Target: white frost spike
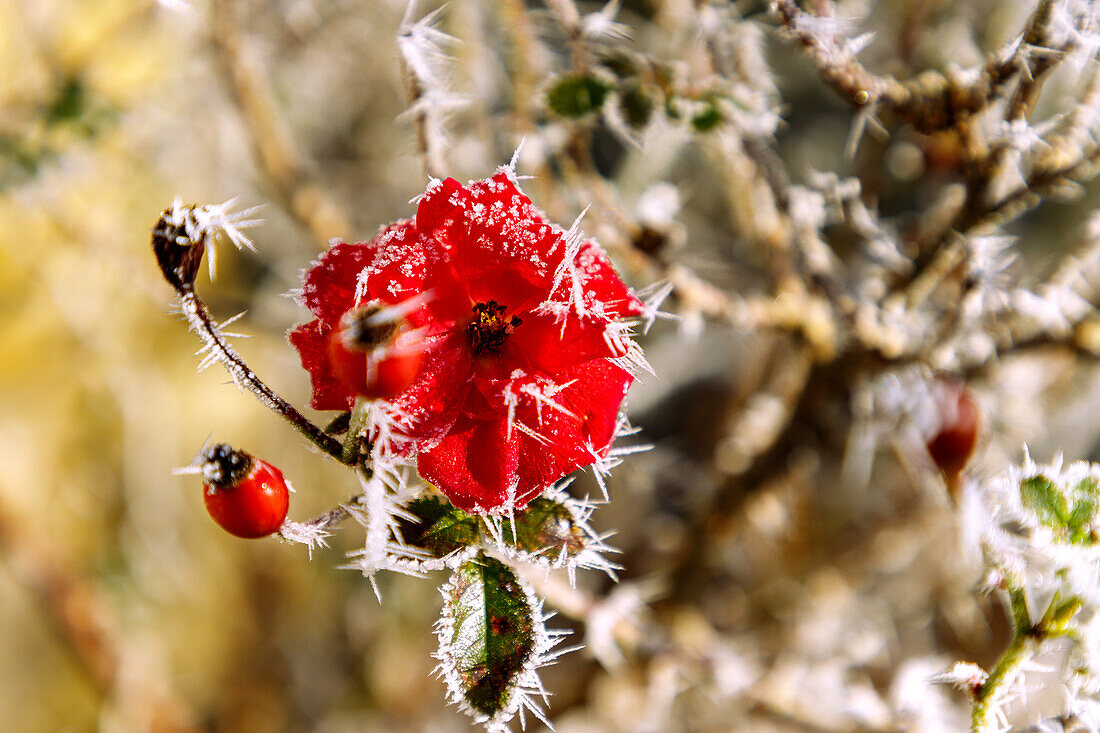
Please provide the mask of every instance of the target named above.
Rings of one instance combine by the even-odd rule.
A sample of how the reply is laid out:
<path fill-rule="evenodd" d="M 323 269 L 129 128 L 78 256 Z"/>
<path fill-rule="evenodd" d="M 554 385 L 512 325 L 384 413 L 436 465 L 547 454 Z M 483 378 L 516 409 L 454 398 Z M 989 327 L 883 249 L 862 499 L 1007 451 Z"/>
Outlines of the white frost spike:
<path fill-rule="evenodd" d="M 605 543 L 614 533 L 597 533 L 590 522 L 595 507 L 590 499 L 577 500 L 564 491 L 574 480 L 570 476 L 547 489 L 540 496 L 564 507 L 569 515 L 568 527 L 563 527 L 563 532 L 578 534 L 583 538 L 583 548 L 575 554 L 569 554 L 566 547 L 555 553 L 552 547 L 546 547 L 536 552 L 526 551 L 508 542 L 506 532 L 510 532 L 513 541 L 516 535 L 514 514 L 511 518 L 512 524 L 510 528 L 504 526 L 503 517 L 484 517 L 485 524 L 500 554 L 508 558 L 541 566 L 547 569 L 565 569 L 571 586 L 575 587 L 577 570 L 594 570 L 603 572 L 614 580 L 618 580 L 616 572 L 621 566 L 609 560 L 605 555 L 620 553 L 618 549 Z"/>
<path fill-rule="evenodd" d="M 327 539 L 332 533 L 313 524 L 307 523 L 299 523 L 287 520 L 278 531 L 279 537 L 287 541 L 305 544 L 311 560 L 314 549 L 328 547 Z"/>
<path fill-rule="evenodd" d="M 211 350 L 211 343 L 205 343 L 196 353 L 195 356 L 203 356 L 197 367 L 197 371 L 201 372 L 207 369 L 211 365 L 220 361 L 222 357 L 217 350 Z M 213 329 L 222 339 L 227 341 L 230 338 L 251 338 L 250 335 L 224 331 L 225 327 L 235 322 L 244 316 L 248 311 L 242 311 L 242 312 L 224 321 L 220 324 L 213 325 Z"/>
<path fill-rule="evenodd" d="M 557 658 L 581 647 L 556 648 L 571 631 L 564 629 L 547 629 L 545 624 L 555 614 L 543 612 L 543 601 L 535 596 L 533 588 L 517 573 L 516 579 L 530 610 L 532 622 L 533 647 L 511 690 L 507 703 L 494 716 L 488 716 L 470 706 L 465 699 L 459 665 L 449 641 L 454 636 L 455 618 L 451 604 L 445 602 L 441 616 L 434 626 L 439 645 L 438 651 L 432 656 L 440 661 L 433 672 L 447 684 L 449 701 L 491 732 L 503 732 L 508 730 L 507 724 L 519 714 L 521 727 L 525 728 L 527 711 L 552 730 L 552 725 L 543 709 L 549 702 L 549 695 L 542 683 L 538 670 L 555 662 Z M 453 577 L 440 590 L 445 600 L 453 590 Z"/>
<path fill-rule="evenodd" d="M 605 456 L 601 456 L 590 442 L 585 448 L 593 458 L 592 468 L 594 477 L 604 497 L 604 501 L 609 501 L 609 494 L 606 483 L 606 479 L 614 468 L 621 464 L 623 457 L 630 454 L 648 451 L 653 447 L 648 444 L 641 444 L 632 446 L 614 447 L 610 448 Z M 617 420 L 612 442 L 620 437 L 630 436 L 635 434 L 640 430 L 631 426 L 623 413 L 619 413 Z"/>
<path fill-rule="evenodd" d="M 636 343 L 632 341 L 627 342 L 628 351 L 624 356 L 615 358 L 609 358 L 610 361 L 634 376 L 638 376 L 644 372 L 656 377 L 656 372 L 645 357 L 642 348 Z"/>
<path fill-rule="evenodd" d="M 565 235 L 565 250 L 561 262 L 556 269 L 553 281 L 549 291 L 553 296 L 568 278 L 569 298 L 565 303 L 558 303 L 548 300 L 538 307 L 538 311 L 553 315 L 562 322 L 562 334 L 564 335 L 565 321 L 571 307 L 579 318 L 587 315 L 582 286 L 583 278 L 577 267 L 576 261 L 584 241 L 584 235 L 580 227 L 581 221 L 591 207 L 591 204 L 581 212 Z"/>
<path fill-rule="evenodd" d="M 514 182 L 520 179 L 516 174 L 520 156 L 527 138 L 523 136 L 517 146 L 508 164 L 501 168 Z"/>
<path fill-rule="evenodd" d="M 949 684 L 962 691 L 972 694 L 982 686 L 988 677 L 988 673 L 977 664 L 959 661 L 954 663 L 949 669 L 931 678 L 932 682 L 944 684 Z"/>
<path fill-rule="evenodd" d="M 466 96 L 452 92 L 446 88 L 451 57 L 444 51 L 445 47 L 455 43 L 456 39 L 433 26 L 444 8 L 438 8 L 415 22 L 411 21 L 416 12 L 417 4 L 414 0 L 408 5 L 396 39 L 404 71 L 412 79 L 415 90 L 413 103 L 398 119 L 412 118 L 423 125 L 428 159 L 434 162 L 433 170 L 438 167 L 441 149 L 447 139 L 445 125 L 447 113 L 467 106 L 469 100 Z"/>
<path fill-rule="evenodd" d="M 408 414 L 392 403 L 379 400 L 371 405 L 364 433 L 372 445 L 371 456 L 376 467 L 383 469 L 394 466 L 402 461 L 401 455 L 403 446 L 407 439 L 405 430 L 411 425 L 412 419 Z"/>
<path fill-rule="evenodd" d="M 640 315 L 640 320 L 642 324 L 642 334 L 646 334 L 657 319 L 676 320 L 679 316 L 659 310 L 661 306 L 674 289 L 673 283 L 669 282 L 663 283 L 655 283 L 637 293 L 643 304 L 643 311 Z"/>
<path fill-rule="evenodd" d="M 611 0 L 599 11 L 586 15 L 582 21 L 581 32 L 583 36 L 592 39 L 629 39 L 629 25 L 613 21 L 620 7 L 620 0 Z"/>
<path fill-rule="evenodd" d="M 171 208 L 164 218 L 166 224 L 184 229 L 184 235 L 179 238 L 179 244 L 186 245 L 202 242 L 209 245 L 207 255 L 211 280 L 216 276 L 216 250 L 212 245 L 218 233 L 222 233 L 237 249 L 248 249 L 255 252 L 255 246 L 242 230 L 260 224 L 263 220 L 250 218 L 261 207 L 253 207 L 239 211 L 231 211 L 237 199 L 233 198 L 219 204 L 210 204 L 202 206 L 184 205 L 179 197 L 175 197 Z"/>
<path fill-rule="evenodd" d="M 443 83 L 441 67 L 452 60 L 442 49 L 446 46 L 454 43 L 458 40 L 433 26 L 443 12 L 442 7 L 432 11 L 417 21 L 411 21 L 417 10 L 417 1 L 409 2 L 399 28 L 398 47 L 406 64 L 420 82 L 429 86 L 436 86 Z"/>
<path fill-rule="evenodd" d="M 365 528 L 366 540 L 362 549 L 349 554 L 349 562 L 342 568 L 359 570 L 369 580 L 380 603 L 381 597 L 375 578 L 377 571 L 388 570 L 416 577 L 423 577 L 426 572 L 449 567 L 455 558 L 434 559 L 425 551 L 406 544 L 400 530 L 400 521 L 418 521 L 405 507 L 405 503 L 415 496 L 416 490 L 408 486 L 405 473 L 376 465 L 372 476 L 367 476 L 361 470 L 358 474 L 362 488 L 362 500 L 345 508 Z"/>
<path fill-rule="evenodd" d="M 541 426 L 543 422 L 543 406 L 547 407 L 575 419 L 579 419 L 577 415 L 558 403 L 554 399 L 559 393 L 576 383 L 575 379 L 559 385 L 548 380 L 543 382 L 525 382 L 520 388 L 520 392 L 532 398 L 535 404 L 537 420 Z M 507 398 L 510 392 L 506 392 L 506 404 L 509 404 L 509 422 L 511 422 L 514 413 L 513 407 Z"/>

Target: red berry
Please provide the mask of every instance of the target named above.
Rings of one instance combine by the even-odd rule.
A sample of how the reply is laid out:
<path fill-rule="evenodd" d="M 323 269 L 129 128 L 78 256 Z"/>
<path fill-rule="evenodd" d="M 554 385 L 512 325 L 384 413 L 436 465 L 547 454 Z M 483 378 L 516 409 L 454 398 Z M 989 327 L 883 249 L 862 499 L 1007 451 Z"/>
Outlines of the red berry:
<path fill-rule="evenodd" d="M 402 319 L 388 318 L 385 309 L 376 302 L 347 311 L 329 338 L 328 349 L 330 361 L 335 376 L 346 388 L 356 394 L 372 399 L 389 399 L 403 392 L 415 380 L 423 355 L 423 344 L 411 332 Z"/>
<path fill-rule="evenodd" d="M 979 408 L 973 394 L 962 383 L 942 381 L 935 385 L 933 390 L 939 404 L 941 422 L 937 432 L 927 443 L 928 452 L 937 466 L 950 482 L 954 482 L 965 468 L 975 450 L 979 429 Z"/>
<path fill-rule="evenodd" d="M 207 511 L 215 522 L 229 533 L 241 538 L 261 538 L 276 532 L 284 522 L 289 508 L 289 489 L 281 470 L 243 451 L 236 450 L 227 444 L 216 444 L 203 453 L 204 501 Z"/>

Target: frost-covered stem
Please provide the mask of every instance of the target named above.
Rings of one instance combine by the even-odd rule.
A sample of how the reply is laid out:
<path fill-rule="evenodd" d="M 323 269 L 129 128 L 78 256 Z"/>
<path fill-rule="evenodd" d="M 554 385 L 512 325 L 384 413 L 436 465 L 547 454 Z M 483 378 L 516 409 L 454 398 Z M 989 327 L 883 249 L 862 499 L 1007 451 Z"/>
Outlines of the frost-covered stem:
<path fill-rule="evenodd" d="M 362 443 L 363 431 L 370 421 L 372 401 L 359 396 L 350 417 L 348 428 L 342 447 L 341 461 L 349 465 L 356 465 L 362 454 Z"/>
<path fill-rule="evenodd" d="M 445 165 L 439 137 L 431 133 L 429 116 L 431 113 L 428 108 L 421 105 L 426 90 L 420 81 L 401 58 L 402 73 L 405 79 L 405 91 L 407 109 L 421 108 L 412 115 L 416 134 L 417 146 L 422 158 L 425 175 L 429 178 L 440 178 L 445 175 Z"/>
<path fill-rule="evenodd" d="M 1089 80 L 1079 101 L 1070 112 L 1063 127 L 1048 140 L 1050 148 L 1041 160 L 1041 168 L 1058 168 L 1068 161 L 1078 158 L 1091 138 L 1091 130 L 1094 129 L 1100 107 L 1100 65 L 1094 61 L 1091 65 Z"/>
<path fill-rule="evenodd" d="M 1042 631 L 1032 624 L 1022 590 L 1012 590 L 1010 594 L 1010 607 L 1013 624 L 1013 637 L 991 673 L 975 694 L 971 710 L 971 733 L 985 733 L 998 730 L 997 713 L 1001 702 L 1022 667 L 1042 640 Z"/>
<path fill-rule="evenodd" d="M 208 349 L 226 369 L 239 388 L 246 389 L 256 395 L 262 403 L 281 415 L 299 432 L 322 450 L 338 460 L 344 462 L 342 444 L 308 419 L 261 380 L 230 345 L 213 320 L 205 304 L 193 289 L 185 286 L 177 290 L 182 312 L 193 330 L 198 334 Z"/>
<path fill-rule="evenodd" d="M 343 504 L 339 505 L 332 509 L 302 523 L 312 529 L 323 531 L 341 523 L 351 516 L 346 507 L 348 505 L 359 505 L 363 500 L 363 495 L 360 494 L 353 497 Z"/>
<path fill-rule="evenodd" d="M 877 76 L 868 71 L 854 56 L 833 39 L 828 39 L 809 30 L 803 20 L 810 15 L 797 6 L 795 0 L 772 0 L 772 12 L 797 41 L 817 69 L 823 80 L 841 96 L 855 106 L 862 107 L 885 100 L 890 107 L 900 107 L 910 101 L 910 92 L 894 78 Z"/>
<path fill-rule="evenodd" d="M 1006 122 L 1027 121 L 1047 78 L 1062 58 L 1061 54 L 1047 53 L 1031 53 L 1021 62 L 1026 69 L 1008 103 L 1004 118 Z M 1014 148 L 1009 142 L 1005 141 L 996 145 L 985 160 L 979 160 L 976 165 L 970 166 L 970 179 L 963 215 L 980 215 L 992 202 L 989 197 L 993 185 L 1010 159 Z M 1042 0 L 1032 14 L 1025 29 L 1022 44 L 1027 47 L 1044 48 L 1056 0 Z"/>
<path fill-rule="evenodd" d="M 1044 84 L 1050 73 L 1062 59 L 1062 54 L 1048 53 L 1029 53 L 1025 59 L 1026 70 L 1010 101 L 1006 116 L 1007 120 L 1027 118 L 1033 109 Z M 1042 0 L 1033 12 L 1025 29 L 1021 46 L 1047 50 L 1048 33 L 1052 21 L 1057 0 Z"/>

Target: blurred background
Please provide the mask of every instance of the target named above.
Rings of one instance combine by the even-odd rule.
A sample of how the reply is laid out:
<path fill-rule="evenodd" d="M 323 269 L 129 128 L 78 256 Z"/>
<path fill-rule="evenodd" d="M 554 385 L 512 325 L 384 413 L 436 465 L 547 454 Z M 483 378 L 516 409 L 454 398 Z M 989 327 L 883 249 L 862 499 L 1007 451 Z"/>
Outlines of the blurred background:
<path fill-rule="evenodd" d="M 526 190 L 553 220 L 566 226 L 591 202 L 584 228 L 602 241 L 634 287 L 688 271 L 726 297 L 754 292 L 770 298 L 768 253 L 749 226 L 756 205 L 722 152 L 725 137 L 658 106 L 640 118 L 566 119 L 544 101 L 553 76 L 585 62 L 567 52 L 560 16 L 521 0 L 454 2 L 444 9 L 437 26 L 456 38 L 441 85 L 456 104 L 439 139 L 431 115 L 399 117 L 417 94 L 396 41 L 407 6 L 402 0 L 162 0 L 4 0 L 0 12 L 0 719 L 9 731 L 459 731 L 471 728 L 432 674 L 440 578 L 380 577 L 381 606 L 363 577 L 338 567 L 363 536 L 349 525 L 311 559 L 298 545 L 232 539 L 207 519 L 197 479 L 173 475 L 208 438 L 230 442 L 280 466 L 296 487 L 290 516 L 305 520 L 356 492 L 352 476 L 312 450 L 216 367 L 196 372 L 198 342 L 171 308 L 174 299 L 149 253 L 149 230 L 170 202 L 262 204 L 254 254 L 220 246 L 217 279 L 197 284 L 218 319 L 244 312 L 237 346 L 252 367 L 292 403 L 305 406 L 310 386 L 283 334 L 308 317 L 287 294 L 332 236 L 367 240 L 380 225 L 410 215 L 430 172 L 464 179 L 489 175 L 526 137 L 519 172 L 536 174 Z M 710 319 L 702 287 L 667 302 L 680 321 L 659 321 L 642 342 L 658 376 L 642 378 L 631 393 L 629 413 L 653 451 L 629 457 L 611 479 L 611 502 L 594 516 L 599 529 L 615 530 L 623 583 L 583 573 L 576 593 L 551 577 L 546 594 L 564 612 L 551 622 L 589 645 L 543 673 L 558 731 L 671 731 L 962 730 L 966 709 L 957 693 L 926 681 L 958 657 L 990 665 L 1005 643 L 1006 623 L 996 599 L 975 593 L 980 564 L 957 548 L 958 524 L 943 484 L 914 479 L 913 456 L 898 448 L 875 461 L 867 483 L 843 479 L 854 386 L 826 373 L 801 394 L 817 361 L 786 334 Z M 866 198 L 904 227 L 917 224 L 940 189 L 959 179 L 957 143 L 905 129 L 863 138 L 854 159 L 843 156 L 854 114 L 817 79 L 792 44 L 779 42 L 762 6 L 631 0 L 614 18 L 630 27 L 623 48 L 681 65 L 702 100 L 708 85 L 698 60 L 707 19 L 737 13 L 730 47 L 760 66 L 761 107 L 741 110 L 747 118 L 780 120 L 770 148 L 797 182 L 820 170 L 861 178 Z M 1072 348 L 1022 352 L 978 373 L 972 383 L 984 417 L 980 471 L 1000 472 L 1027 441 L 1037 457 L 1098 458 L 1100 382 Z M 904 77 L 923 69 L 977 64 L 1021 29 L 1031 3 L 890 0 L 843 5 L 874 37 L 861 59 L 874 68 Z M 1082 236 L 1092 193 L 1040 209 L 1016 225 L 1019 278 L 1041 279 Z M 1079 94 L 1080 76 L 1069 68 L 1049 82 L 1050 116 Z M 438 143 L 436 171 L 419 152 L 425 133 Z M 646 633 L 614 635 L 607 629 L 624 619 Z M 777 441 L 774 412 L 795 416 Z M 568 167 L 587 155 L 595 177 Z M 587 474 L 573 487 L 580 494 L 596 489 Z"/>

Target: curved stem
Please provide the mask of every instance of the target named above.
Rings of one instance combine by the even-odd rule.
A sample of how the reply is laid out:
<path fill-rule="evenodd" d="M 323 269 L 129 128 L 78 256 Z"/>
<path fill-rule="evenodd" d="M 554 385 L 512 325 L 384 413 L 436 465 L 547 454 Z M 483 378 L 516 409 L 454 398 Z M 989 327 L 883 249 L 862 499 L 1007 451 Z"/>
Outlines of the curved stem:
<path fill-rule="evenodd" d="M 1041 631 L 1032 624 L 1021 590 L 1012 590 L 1010 594 L 1010 606 L 1014 629 L 1012 639 L 991 673 L 975 695 L 971 711 L 971 733 L 985 733 L 1000 729 L 996 720 L 1000 702 L 1022 666 L 1030 657 L 1042 640 Z"/>
<path fill-rule="evenodd" d="M 191 286 L 177 287 L 181 309 L 190 326 L 201 338 L 214 359 L 220 362 L 227 370 L 239 388 L 250 390 L 266 405 L 286 419 L 300 433 L 323 451 L 341 462 L 347 463 L 341 443 L 312 422 L 262 381 L 230 345 L 212 318 L 206 306 Z"/>

